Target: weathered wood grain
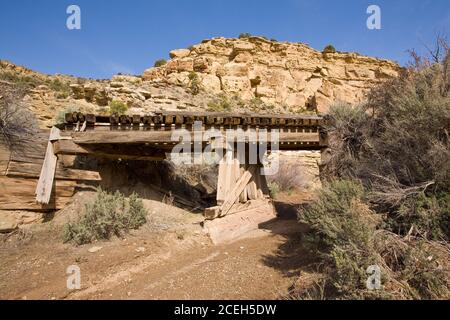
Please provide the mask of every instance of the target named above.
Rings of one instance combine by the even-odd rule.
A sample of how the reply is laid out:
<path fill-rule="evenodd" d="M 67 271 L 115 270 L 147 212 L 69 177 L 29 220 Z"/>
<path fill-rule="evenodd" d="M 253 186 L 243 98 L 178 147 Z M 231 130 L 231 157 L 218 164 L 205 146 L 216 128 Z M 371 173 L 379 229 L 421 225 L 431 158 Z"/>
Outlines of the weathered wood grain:
<path fill-rule="evenodd" d="M 54 152 L 53 147 L 53 143 L 51 140 L 56 138 L 59 134 L 59 129 L 53 127 L 50 134 L 50 138 L 48 144 L 38 183 L 36 189 L 36 202 L 43 204 L 48 204 L 52 193 L 53 183 L 56 169 L 57 161 L 57 157 Z"/>
<path fill-rule="evenodd" d="M 66 168 L 60 163 L 58 163 L 55 175 L 55 179 L 60 180 L 88 181 L 101 181 L 101 178 L 98 172 L 85 170 L 70 169 Z M 9 164 L 6 174 L 6 176 L 11 177 L 38 178 L 41 170 L 41 165 L 33 163 L 24 163 L 12 161 Z"/>

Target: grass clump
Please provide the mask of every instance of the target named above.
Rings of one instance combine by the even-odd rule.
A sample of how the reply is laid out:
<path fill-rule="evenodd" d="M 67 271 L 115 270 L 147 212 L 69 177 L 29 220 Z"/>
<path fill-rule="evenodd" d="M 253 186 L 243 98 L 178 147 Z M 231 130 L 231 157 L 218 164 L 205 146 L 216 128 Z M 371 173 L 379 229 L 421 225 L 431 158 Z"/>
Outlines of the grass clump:
<path fill-rule="evenodd" d="M 273 182 L 268 182 L 268 189 L 269 187 L 270 194 L 273 199 L 276 199 L 278 195 L 280 192 L 280 187 L 277 183 L 272 181 Z"/>
<path fill-rule="evenodd" d="M 247 33 L 240 33 L 239 35 L 239 39 L 247 39 L 253 36 L 251 35 L 253 34 Z"/>
<path fill-rule="evenodd" d="M 156 61 L 155 60 L 154 67 L 160 67 L 165 65 L 166 63 L 167 65 L 167 61 L 164 59 L 160 59 Z"/>
<path fill-rule="evenodd" d="M 0 80 L 6 81 L 14 84 L 18 90 L 22 90 L 25 91 L 36 88 L 38 86 L 44 84 L 44 81 L 42 81 L 36 77 L 19 73 L 14 72 L 12 71 L 6 70 L 1 72 L 0 73 Z"/>
<path fill-rule="evenodd" d="M 328 45 L 323 49 L 323 53 L 336 53 L 337 51 L 333 45 L 330 44 Z"/>
<path fill-rule="evenodd" d="M 201 89 L 201 85 L 199 77 L 197 73 L 195 72 L 190 72 L 188 76 L 189 82 L 189 86 L 190 92 L 194 95 L 195 95 L 199 94 Z"/>
<path fill-rule="evenodd" d="M 233 104 L 227 96 L 223 95 L 219 95 L 217 98 L 211 101 L 207 104 L 208 108 L 208 111 L 217 112 L 223 112 L 232 111 L 233 109 Z"/>
<path fill-rule="evenodd" d="M 79 245 L 90 243 L 97 240 L 109 239 L 114 235 L 119 237 L 130 230 L 137 229 L 141 226 L 146 223 L 147 212 L 143 205 L 142 201 L 134 192 L 127 201 L 124 195 L 118 192 L 111 194 L 103 190 L 99 189 L 96 198 L 93 203 L 85 205 L 85 215 L 76 222 L 70 222 L 65 225 L 63 237 L 64 242 L 73 242 Z"/>
<path fill-rule="evenodd" d="M 116 100 L 112 100 L 109 105 L 109 114 L 115 114 L 122 115 L 126 113 L 128 109 L 128 106 L 124 103 L 121 101 Z"/>

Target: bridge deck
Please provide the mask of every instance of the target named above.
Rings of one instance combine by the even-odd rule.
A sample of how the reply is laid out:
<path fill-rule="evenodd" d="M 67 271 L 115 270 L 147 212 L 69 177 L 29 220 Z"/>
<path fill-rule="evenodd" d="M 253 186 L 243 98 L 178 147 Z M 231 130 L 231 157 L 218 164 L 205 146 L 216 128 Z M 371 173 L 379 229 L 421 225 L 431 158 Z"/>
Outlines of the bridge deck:
<path fill-rule="evenodd" d="M 127 158 L 144 157 L 160 157 L 165 152 L 181 142 L 189 144 L 201 143 L 204 147 L 218 138 L 211 137 L 211 129 L 215 129 L 213 136 L 222 135 L 224 143 L 230 131 L 235 134 L 233 141 L 241 143 L 256 144 L 267 142 L 267 149 L 294 150 L 302 150 L 321 149 L 327 147 L 327 135 L 322 129 L 326 121 L 321 117 L 300 115 L 270 115 L 250 114 L 216 113 L 163 112 L 145 116 L 137 115 L 129 116 L 125 115 L 99 116 L 90 114 L 70 113 L 65 116 L 65 124 L 60 126 L 62 130 L 61 135 L 68 139 L 59 141 L 56 146 L 56 154 L 87 154 L 91 153 L 106 154 L 119 154 Z M 176 132 L 177 128 L 185 130 Z"/>

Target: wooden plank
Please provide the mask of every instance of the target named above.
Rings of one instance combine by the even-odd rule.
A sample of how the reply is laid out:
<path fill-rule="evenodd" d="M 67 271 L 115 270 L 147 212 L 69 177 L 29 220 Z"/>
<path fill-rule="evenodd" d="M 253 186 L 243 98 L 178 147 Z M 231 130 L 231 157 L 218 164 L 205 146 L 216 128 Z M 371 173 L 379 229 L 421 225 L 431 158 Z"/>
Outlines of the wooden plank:
<path fill-rule="evenodd" d="M 225 184 L 224 188 L 225 192 L 225 198 L 224 202 L 225 202 L 227 197 L 228 197 L 229 193 L 234 185 L 235 183 L 233 175 L 233 168 L 232 163 L 229 162 L 231 161 L 226 161 L 226 171 L 224 184 Z"/>
<path fill-rule="evenodd" d="M 246 170 L 242 176 L 240 178 L 233 188 L 229 193 L 223 205 L 221 206 L 220 211 L 220 217 L 227 215 L 231 208 L 238 199 L 243 190 L 247 185 L 252 177 L 253 173 L 252 171 Z"/>
<path fill-rule="evenodd" d="M 112 144 L 127 144 L 150 143 L 168 143 L 172 142 L 172 130 L 166 131 L 105 131 L 83 132 L 77 132 L 73 133 L 73 139 L 76 144 L 103 144 L 107 143 Z M 318 132 L 279 132 L 279 142 L 319 142 L 320 138 Z M 244 136 L 247 142 L 258 142 L 250 139 L 253 136 L 246 133 Z M 266 139 L 271 140 L 271 134 L 269 131 Z M 207 142 L 206 138 L 203 142 Z"/>
<path fill-rule="evenodd" d="M 118 114 L 112 114 L 110 117 L 110 123 L 114 125 L 115 125 L 119 124 L 120 120 L 120 118 Z"/>
<path fill-rule="evenodd" d="M 164 120 L 165 124 L 170 126 L 171 125 L 174 123 L 174 116 L 170 115 L 168 115 L 164 117 Z"/>
<path fill-rule="evenodd" d="M 21 196 L 29 198 L 34 202 L 35 200 L 35 191 L 38 180 L 36 179 L 12 178 L 12 177 L 0 176 L 0 198 L 4 198 L 7 199 L 12 196 Z M 66 181 L 63 180 L 59 181 L 54 181 L 55 190 L 54 194 L 58 196 L 64 197 L 68 197 L 72 196 L 77 185 L 76 181 Z"/>
<path fill-rule="evenodd" d="M 69 155 L 86 155 L 90 153 L 89 150 L 81 146 L 76 144 L 71 140 L 60 140 L 55 142 L 54 143 L 54 150 L 55 154 L 60 155 L 58 154 Z"/>
<path fill-rule="evenodd" d="M 156 125 L 160 125 L 162 123 L 163 117 L 160 115 L 155 115 L 157 116 L 152 116 L 152 122 Z"/>
<path fill-rule="evenodd" d="M 58 155 L 89 155 L 113 159 L 134 160 L 159 161 L 166 159 L 166 150 L 154 149 L 141 151 L 139 147 L 131 145 L 124 148 L 119 145 L 108 145 L 110 144 L 102 145 L 78 145 L 71 140 L 60 140 L 55 142 L 54 143 L 54 152 Z"/>
<path fill-rule="evenodd" d="M 94 125 L 96 121 L 96 116 L 93 114 L 87 114 L 86 117 L 86 121 L 88 125 Z"/>
<path fill-rule="evenodd" d="M 217 191 L 216 198 L 218 206 L 224 203 L 226 196 L 226 173 L 227 169 L 225 160 L 223 159 L 222 159 L 219 164 L 218 174 Z"/>
<path fill-rule="evenodd" d="M 90 181 L 101 181 L 101 178 L 98 172 L 85 170 L 69 169 L 65 168 L 59 163 L 58 163 L 55 175 L 55 179 L 59 180 Z M 12 177 L 38 178 L 41 169 L 41 165 L 32 163 L 23 163 L 12 161 L 10 163 L 5 176 Z"/>
<path fill-rule="evenodd" d="M 242 203 L 246 203 L 248 199 L 247 198 L 247 188 L 244 188 L 244 189 L 239 198 L 239 201 Z M 240 176 L 244 175 L 245 169 L 242 165 L 240 168 Z"/>
<path fill-rule="evenodd" d="M 141 116 L 139 115 L 133 115 L 132 117 L 132 121 L 133 125 L 139 125 L 141 122 Z"/>
<path fill-rule="evenodd" d="M 48 143 L 47 149 L 39 179 L 36 189 L 36 202 L 43 204 L 48 204 L 50 200 L 51 195 L 57 162 L 57 157 L 54 152 L 53 148 L 53 144 L 50 140 Z M 54 137 L 55 135 L 59 135 L 59 129 L 53 127 L 50 134 L 50 138 Z"/>
<path fill-rule="evenodd" d="M 40 211 L 51 211 L 63 209 L 72 199 L 72 197 L 60 197 L 56 199 L 51 199 L 49 204 L 45 205 L 36 203 L 33 197 L 11 197 L 7 199 L 0 198 L 0 210 L 6 210 L 10 211 L 15 210 Z"/>
<path fill-rule="evenodd" d="M 151 125 L 152 123 L 152 118 L 151 116 L 147 116 L 147 115 L 143 117 L 143 124 L 147 126 Z"/>
<path fill-rule="evenodd" d="M 250 181 L 247 186 L 247 195 L 249 200 L 254 200 L 258 199 L 257 187 L 256 183 L 255 178 L 253 175 Z M 256 168 L 256 165 L 251 165 L 248 167 L 253 169 L 252 170 L 256 175 L 256 170 L 258 170 L 258 168 Z"/>
<path fill-rule="evenodd" d="M 240 164 L 238 159 L 234 159 L 233 168 L 234 185 L 238 182 L 240 178 L 243 173 L 241 175 Z M 240 195 L 242 194 L 242 192 L 236 200 L 236 202 L 237 204 L 240 200 Z M 244 172 L 245 174 L 245 171 Z"/>
<path fill-rule="evenodd" d="M 65 113 L 65 123 L 69 123 L 68 124 L 75 122 L 74 121 L 72 114 L 73 113 Z"/>
<path fill-rule="evenodd" d="M 261 199 L 264 198 L 263 191 L 262 193 L 261 186 L 261 178 L 260 169 L 262 169 L 258 166 L 255 171 L 254 177 L 254 181 L 256 186 L 256 195 L 257 199 Z"/>
<path fill-rule="evenodd" d="M 175 124 L 178 125 L 182 125 L 184 122 L 184 117 L 181 115 L 176 115 L 175 118 Z"/>

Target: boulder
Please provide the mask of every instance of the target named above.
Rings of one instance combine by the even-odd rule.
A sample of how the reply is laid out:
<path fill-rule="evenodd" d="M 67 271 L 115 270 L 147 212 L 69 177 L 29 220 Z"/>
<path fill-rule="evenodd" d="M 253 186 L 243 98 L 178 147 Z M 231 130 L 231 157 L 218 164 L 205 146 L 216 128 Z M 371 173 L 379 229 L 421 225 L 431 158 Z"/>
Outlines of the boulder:
<path fill-rule="evenodd" d="M 172 59 L 179 58 L 183 58 L 189 56 L 191 51 L 188 49 L 178 49 L 170 51 L 170 58 Z"/>
<path fill-rule="evenodd" d="M 70 87 L 72 91 L 73 97 L 76 99 L 84 99 L 84 86 L 79 84 L 71 84 Z"/>

